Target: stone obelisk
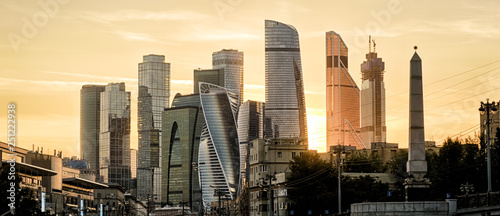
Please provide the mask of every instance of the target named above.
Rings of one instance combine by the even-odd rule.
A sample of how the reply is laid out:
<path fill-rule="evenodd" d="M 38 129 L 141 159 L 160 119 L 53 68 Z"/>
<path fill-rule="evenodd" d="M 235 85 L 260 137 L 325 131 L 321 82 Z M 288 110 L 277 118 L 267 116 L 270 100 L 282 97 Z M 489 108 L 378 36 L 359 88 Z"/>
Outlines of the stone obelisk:
<path fill-rule="evenodd" d="M 421 60 L 416 51 L 417 47 L 415 45 L 415 52 L 410 62 L 409 111 L 409 140 L 408 155 L 407 170 L 408 176 L 405 181 L 406 197 L 407 201 L 424 201 L 429 191 L 430 183 L 428 179 L 425 175 L 427 174 L 427 162 L 425 158 L 425 146 L 424 123 L 423 89 L 422 74 L 422 67 Z"/>

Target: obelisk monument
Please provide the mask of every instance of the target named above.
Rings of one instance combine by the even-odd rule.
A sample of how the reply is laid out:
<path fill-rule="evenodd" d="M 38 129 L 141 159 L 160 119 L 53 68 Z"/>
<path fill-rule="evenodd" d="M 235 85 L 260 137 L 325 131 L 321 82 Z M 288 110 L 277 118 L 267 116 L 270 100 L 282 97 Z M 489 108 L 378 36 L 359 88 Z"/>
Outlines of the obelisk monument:
<path fill-rule="evenodd" d="M 406 199 L 408 201 L 424 201 L 429 192 L 430 182 L 426 176 L 427 172 L 427 162 L 425 158 L 425 145 L 424 122 L 423 90 L 422 73 L 422 67 L 421 60 L 416 51 L 417 47 L 415 45 L 415 52 L 410 62 L 409 111 L 409 142 L 408 153 L 407 170 L 408 176 L 405 181 Z"/>

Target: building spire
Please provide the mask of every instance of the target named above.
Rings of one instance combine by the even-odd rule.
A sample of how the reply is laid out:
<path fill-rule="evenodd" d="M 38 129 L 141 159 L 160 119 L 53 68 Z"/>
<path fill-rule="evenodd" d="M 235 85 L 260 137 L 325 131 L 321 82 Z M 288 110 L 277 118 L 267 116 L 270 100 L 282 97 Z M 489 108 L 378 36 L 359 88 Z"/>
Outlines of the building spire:
<path fill-rule="evenodd" d="M 371 41 L 371 35 L 369 35 L 369 53 L 371 53 L 371 43 L 372 39 Z"/>

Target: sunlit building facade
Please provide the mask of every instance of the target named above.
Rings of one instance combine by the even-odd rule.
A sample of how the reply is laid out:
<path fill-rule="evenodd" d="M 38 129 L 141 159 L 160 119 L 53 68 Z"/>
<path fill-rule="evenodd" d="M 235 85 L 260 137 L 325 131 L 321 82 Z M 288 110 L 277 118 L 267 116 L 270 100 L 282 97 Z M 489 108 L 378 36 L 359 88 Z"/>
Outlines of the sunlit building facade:
<path fill-rule="evenodd" d="M 100 123 L 100 114 L 101 92 L 103 92 L 105 88 L 105 85 L 84 85 L 80 91 L 80 158 L 88 161 L 92 170 L 98 175 L 99 165 L 99 145 Z"/>
<path fill-rule="evenodd" d="M 244 102 L 243 101 L 244 87 L 244 52 L 232 49 L 224 49 L 217 52 L 212 53 L 212 65 L 214 69 L 224 69 L 225 80 L 225 84 L 223 87 L 230 89 L 237 89 L 239 92 L 240 103 Z"/>
<path fill-rule="evenodd" d="M 241 173 L 242 185 L 246 185 L 246 182 L 248 182 L 248 175 L 247 175 L 249 167 L 248 166 L 248 145 L 250 141 L 257 139 L 263 139 L 264 131 L 264 110 L 265 104 L 264 102 L 248 100 L 240 105 L 238 113 L 238 133 L 240 149 L 240 163 Z"/>
<path fill-rule="evenodd" d="M 326 32 L 326 92 L 327 144 L 327 150 L 331 150 L 333 146 L 339 145 L 354 146 L 358 148 L 366 148 L 359 136 L 360 130 L 360 90 L 349 73 L 348 68 L 348 49 L 340 35 L 333 31 Z"/>
<path fill-rule="evenodd" d="M 163 113 L 162 146 L 162 156 L 163 160 L 162 171 L 163 175 L 162 182 L 162 200 L 168 203 L 175 203 L 186 202 L 192 212 L 199 212 L 202 205 L 201 198 L 201 193 L 197 165 L 201 131 L 204 124 L 203 112 L 200 107 L 200 98 L 198 94 L 185 95 L 177 94 L 174 98 L 171 108 L 166 109 Z"/>
<path fill-rule="evenodd" d="M 138 155 L 139 159 L 137 174 L 138 175 L 137 182 L 138 187 L 137 194 L 139 200 L 145 200 L 152 196 L 156 204 L 161 202 L 161 158 L 161 145 L 162 113 L 164 109 L 169 107 L 170 85 L 170 63 L 166 63 L 164 55 L 157 55 L 151 54 L 143 57 L 143 62 L 138 64 L 138 86 L 139 90 L 138 95 Z M 154 173 L 152 180 L 152 170 Z M 152 189 L 150 185 L 154 185 Z"/>
<path fill-rule="evenodd" d="M 366 54 L 366 60 L 361 65 L 362 78 L 361 93 L 361 137 L 366 146 L 370 146 L 374 142 L 386 142 L 385 93 L 385 87 L 383 79 L 384 77 L 385 64 L 382 59 L 377 57 L 377 53 L 375 51 L 375 45 L 373 53 L 371 50 L 371 41 L 369 42 L 370 50 L 368 54 Z"/>
<path fill-rule="evenodd" d="M 266 123 L 265 134 L 266 138 L 289 138 L 298 137 L 307 139 L 307 126 L 306 109 L 303 80 L 300 51 L 298 32 L 293 26 L 270 20 L 265 20 L 265 84 L 266 92 L 265 96 L 266 100 L 265 113 Z"/>
<path fill-rule="evenodd" d="M 214 84 L 223 87 L 225 87 L 226 80 L 225 77 L 225 70 L 224 68 L 221 68 L 217 69 L 195 69 L 193 72 L 193 93 L 198 95 L 199 91 L 199 84 L 200 82 L 204 82 Z"/>
<path fill-rule="evenodd" d="M 131 171 L 130 138 L 130 104 L 131 100 L 130 96 L 130 92 L 125 91 L 125 83 L 110 83 L 105 87 L 105 91 L 101 93 L 100 116 L 100 131 L 99 156 L 100 176 L 99 180 L 104 183 L 117 183 L 127 190 L 130 189 Z"/>
<path fill-rule="evenodd" d="M 213 194 L 215 189 L 231 199 L 236 198 L 240 179 L 240 157 L 236 117 L 237 113 L 239 99 L 237 90 L 231 90 L 215 85 L 207 83 L 199 83 L 201 106 L 203 110 L 205 121 L 201 134 L 199 146 L 199 156 L 198 160 L 200 183 L 202 194 L 203 203 L 205 208 L 210 207 L 210 203 L 217 201 L 218 197 Z"/>

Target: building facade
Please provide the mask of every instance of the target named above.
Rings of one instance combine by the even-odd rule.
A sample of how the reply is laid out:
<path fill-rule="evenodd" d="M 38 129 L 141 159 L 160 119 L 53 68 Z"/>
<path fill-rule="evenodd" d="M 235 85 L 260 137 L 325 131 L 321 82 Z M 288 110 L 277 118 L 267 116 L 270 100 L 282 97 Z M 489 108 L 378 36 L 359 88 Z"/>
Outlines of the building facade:
<path fill-rule="evenodd" d="M 100 170 L 100 174 L 99 181 L 105 183 L 115 183 L 119 184 L 127 190 L 130 189 L 131 172 L 130 145 L 130 124 L 131 120 L 130 105 L 131 101 L 130 92 L 125 91 L 125 83 L 110 83 L 105 87 L 105 91 L 101 93 L 100 128 L 99 160 Z"/>
<path fill-rule="evenodd" d="M 375 46 L 373 52 L 371 50 L 371 40 L 369 44 L 370 47 L 369 52 L 366 56 L 366 60 L 361 65 L 362 78 L 361 93 L 361 137 L 366 146 L 373 142 L 386 142 L 385 94 L 384 75 L 385 64 L 382 59 L 377 57 Z"/>
<path fill-rule="evenodd" d="M 213 192 L 223 193 L 225 197 L 232 199 L 236 198 L 240 182 L 240 169 L 239 146 L 236 117 L 239 99 L 237 91 L 233 91 L 219 86 L 207 83 L 199 83 L 201 106 L 203 110 L 205 121 L 201 134 L 199 146 L 199 156 L 198 160 L 199 174 L 203 203 L 205 208 L 209 208 L 211 203 L 217 200 L 218 197 Z"/>
<path fill-rule="evenodd" d="M 265 113 L 266 111 L 265 138 L 305 138 L 307 141 L 307 126 L 306 109 L 300 51 L 298 32 L 293 26 L 270 20 L 265 20 L 265 84 L 266 92 L 265 96 L 266 100 Z"/>
<path fill-rule="evenodd" d="M 360 93 L 359 89 L 354 81 L 348 71 L 348 49 L 340 35 L 333 31 L 326 32 L 326 55 L 327 59 L 326 72 L 326 92 L 327 144 L 327 150 L 331 150 L 332 146 L 341 145 L 350 146 L 348 145 L 357 146 L 358 149 L 367 148 L 362 142 L 359 136 L 360 130 Z"/>
<path fill-rule="evenodd" d="M 143 62 L 138 64 L 138 83 L 139 87 L 138 98 L 138 156 L 139 160 L 137 172 L 138 177 L 137 182 L 138 186 L 145 185 L 153 185 L 153 188 L 149 187 L 138 187 L 137 194 L 139 200 L 145 200 L 152 197 L 155 202 L 161 202 L 161 170 L 160 166 L 161 162 L 161 131 L 162 113 L 164 109 L 169 107 L 170 87 L 170 63 L 166 63 L 164 55 L 157 55 L 151 54 L 143 57 Z"/>
<path fill-rule="evenodd" d="M 248 153 L 249 142 L 255 139 L 264 139 L 264 111 L 265 103 L 263 102 L 248 100 L 240 105 L 238 112 L 238 131 L 240 150 L 240 166 L 241 172 L 242 186 L 246 186 L 248 179 L 247 172 L 249 171 L 248 162 Z"/>
<path fill-rule="evenodd" d="M 291 173 L 290 167 L 290 161 L 296 156 L 308 151 L 308 146 L 304 139 L 291 138 L 293 139 L 257 139 L 250 141 L 249 146 L 249 201 L 250 199 L 249 212 L 249 216 L 257 216 L 268 215 L 269 211 L 275 212 L 272 215 L 290 215 L 289 209 L 292 203 L 288 196 L 288 187 L 285 185 L 286 179 Z"/>
<path fill-rule="evenodd" d="M 193 72 L 193 93 L 198 95 L 199 91 L 199 84 L 200 82 L 204 82 L 214 84 L 223 87 L 225 87 L 226 80 L 225 75 L 225 70 L 224 68 L 221 68 L 217 69 L 195 69 Z"/>
<path fill-rule="evenodd" d="M 230 49 L 223 49 L 223 50 L 212 53 L 212 65 L 214 69 L 224 69 L 225 79 L 225 85 L 219 85 L 230 89 L 237 89 L 239 92 L 240 103 L 244 102 L 243 101 L 244 91 L 244 53 L 241 51 Z"/>
<path fill-rule="evenodd" d="M 177 94 L 174 99 L 171 108 L 166 109 L 163 113 L 163 133 L 162 144 L 164 147 L 162 150 L 163 157 L 162 171 L 163 175 L 162 200 L 173 205 L 177 205 L 184 202 L 192 212 L 200 212 L 202 206 L 201 195 L 197 165 L 201 131 L 205 121 L 200 106 L 200 98 L 198 94 L 184 95 Z"/>
<path fill-rule="evenodd" d="M 84 85 L 80 91 L 80 158 L 88 161 L 90 165 L 90 169 L 94 170 L 98 176 L 99 164 L 99 145 L 100 123 L 100 104 L 101 100 L 100 98 L 101 94 L 104 90 L 105 86 L 103 85 Z"/>

